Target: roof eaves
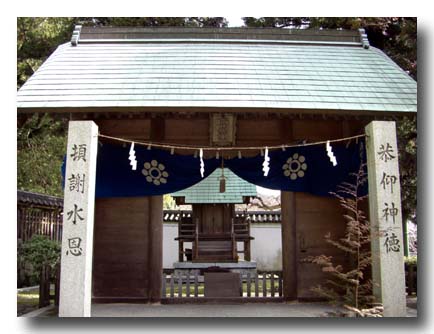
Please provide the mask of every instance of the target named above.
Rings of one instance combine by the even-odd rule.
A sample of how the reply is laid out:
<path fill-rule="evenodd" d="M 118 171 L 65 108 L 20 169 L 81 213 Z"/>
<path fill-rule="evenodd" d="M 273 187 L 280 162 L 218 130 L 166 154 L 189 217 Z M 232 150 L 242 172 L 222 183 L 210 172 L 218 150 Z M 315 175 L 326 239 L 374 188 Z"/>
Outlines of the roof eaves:
<path fill-rule="evenodd" d="M 384 52 L 382 50 L 372 46 L 370 48 L 381 56 L 386 60 L 387 60 L 389 64 L 393 65 L 396 69 L 398 69 L 403 73 L 409 78 L 414 81 L 415 81 L 409 74 L 408 72 L 407 72 L 398 65 Z"/>

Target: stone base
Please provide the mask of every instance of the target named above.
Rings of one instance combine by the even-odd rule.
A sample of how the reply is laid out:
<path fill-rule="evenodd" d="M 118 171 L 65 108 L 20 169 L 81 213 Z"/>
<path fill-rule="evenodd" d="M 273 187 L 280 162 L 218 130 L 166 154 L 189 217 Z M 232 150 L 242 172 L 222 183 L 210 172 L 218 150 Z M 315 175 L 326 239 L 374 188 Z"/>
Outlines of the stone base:
<path fill-rule="evenodd" d="M 250 261 L 240 261 L 235 263 L 219 262 L 202 263 L 184 262 L 176 262 L 173 264 L 174 270 L 174 275 L 186 275 L 189 270 L 191 276 L 196 274 L 200 275 L 210 267 L 217 267 L 228 270 L 234 273 L 240 273 L 241 275 L 245 275 L 249 272 L 252 278 L 256 274 L 257 266 L 256 262 Z"/>
<path fill-rule="evenodd" d="M 240 282 L 240 274 L 231 272 L 205 272 L 204 275 L 204 283 L 205 281 L 204 293 L 205 297 L 217 298 L 228 297 L 238 297 L 242 296 L 242 290 Z"/>

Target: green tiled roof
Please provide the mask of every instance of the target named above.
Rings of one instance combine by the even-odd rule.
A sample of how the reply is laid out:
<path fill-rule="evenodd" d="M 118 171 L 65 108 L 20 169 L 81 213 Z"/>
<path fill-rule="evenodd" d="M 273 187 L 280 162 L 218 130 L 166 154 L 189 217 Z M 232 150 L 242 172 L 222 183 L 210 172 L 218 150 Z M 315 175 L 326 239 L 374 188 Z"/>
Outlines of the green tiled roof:
<path fill-rule="evenodd" d="M 137 108 L 172 107 L 264 108 L 322 110 L 394 113 L 417 112 L 417 83 L 383 53 L 370 45 L 358 32 L 275 29 L 222 29 L 214 31 L 203 30 L 132 28 L 120 32 L 116 29 L 83 27 L 81 33 L 75 34 L 74 41 L 60 46 L 22 87 L 17 94 L 18 111 L 66 109 L 71 112 L 80 112 L 80 108 L 129 107 Z"/>
<path fill-rule="evenodd" d="M 252 197 L 257 195 L 256 186 L 240 178 L 228 169 L 224 168 L 224 174 L 226 178 L 226 190 L 223 194 L 219 192 L 220 186 L 221 168 L 217 168 L 213 173 L 203 180 L 189 188 L 170 194 L 174 197 L 185 197 L 185 204 L 208 203 L 243 203 L 243 196 L 250 196 Z"/>

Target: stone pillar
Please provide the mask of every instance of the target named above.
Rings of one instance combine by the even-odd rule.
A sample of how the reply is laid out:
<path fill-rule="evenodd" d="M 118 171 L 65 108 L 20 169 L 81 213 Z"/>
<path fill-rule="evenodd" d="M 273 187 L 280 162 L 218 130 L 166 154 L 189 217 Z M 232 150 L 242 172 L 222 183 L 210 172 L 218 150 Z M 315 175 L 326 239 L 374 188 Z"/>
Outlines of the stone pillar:
<path fill-rule="evenodd" d="M 163 263 L 163 196 L 150 196 L 149 229 L 149 270 L 148 274 L 149 280 L 149 300 L 153 303 L 161 302 Z"/>
<path fill-rule="evenodd" d="M 98 143 L 98 127 L 93 121 L 69 121 L 64 197 L 64 207 L 61 264 L 61 276 L 59 310 L 59 317 L 91 317 L 91 295 L 93 242 L 94 220 L 95 187 L 96 175 L 96 162 Z"/>
<path fill-rule="evenodd" d="M 403 243 L 402 220 L 398 158 L 398 152 L 396 135 L 395 122 L 373 121 L 365 129 L 367 136 L 367 151 L 370 217 L 371 227 L 372 271 L 372 276 L 374 285 L 373 290 L 375 297 L 384 305 L 384 317 L 406 317 L 405 277 L 403 251 Z"/>
<path fill-rule="evenodd" d="M 281 222 L 282 244 L 282 262 L 283 284 L 283 295 L 286 300 L 293 300 L 297 299 L 297 262 L 296 239 L 296 218 L 295 197 L 295 193 L 281 191 Z"/>

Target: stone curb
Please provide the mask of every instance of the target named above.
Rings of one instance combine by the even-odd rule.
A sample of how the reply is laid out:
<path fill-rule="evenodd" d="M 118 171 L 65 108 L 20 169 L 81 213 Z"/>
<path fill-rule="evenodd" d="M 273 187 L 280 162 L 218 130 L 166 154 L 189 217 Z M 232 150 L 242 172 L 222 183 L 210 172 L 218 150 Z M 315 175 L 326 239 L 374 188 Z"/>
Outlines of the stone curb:
<path fill-rule="evenodd" d="M 55 306 L 53 305 L 48 305 L 48 306 L 35 310 L 25 314 L 21 315 L 21 317 L 38 317 L 40 316 L 47 311 L 54 309 Z"/>
<path fill-rule="evenodd" d="M 30 291 L 35 289 L 39 289 L 39 285 L 34 285 L 36 286 L 21 288 L 17 289 L 17 292 L 25 292 Z"/>

